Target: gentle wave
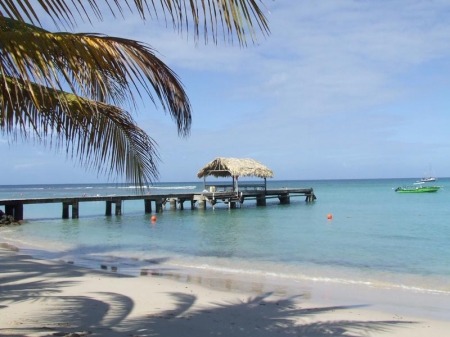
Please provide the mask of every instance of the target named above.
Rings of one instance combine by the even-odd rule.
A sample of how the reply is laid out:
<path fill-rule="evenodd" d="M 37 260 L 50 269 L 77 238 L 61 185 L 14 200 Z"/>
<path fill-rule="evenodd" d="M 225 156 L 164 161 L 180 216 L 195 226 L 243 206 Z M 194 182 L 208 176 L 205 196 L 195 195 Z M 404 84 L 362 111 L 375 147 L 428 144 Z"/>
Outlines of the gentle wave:
<path fill-rule="evenodd" d="M 446 295 L 450 297 L 450 290 L 430 288 L 401 284 L 397 284 L 390 282 L 384 282 L 377 280 L 363 280 L 342 278 L 322 277 L 312 276 L 304 274 L 288 274 L 276 272 L 270 272 L 262 270 L 248 269 L 239 269 L 224 267 L 220 267 L 208 265 L 198 265 L 179 263 L 170 263 L 173 265 L 185 268 L 202 270 L 210 272 L 223 274 L 246 275 L 270 277 L 274 279 L 282 279 L 294 282 L 309 281 L 325 283 L 348 285 L 356 285 L 382 289 L 399 289 L 418 293 Z"/>
<path fill-rule="evenodd" d="M 8 186 L 0 186 L 0 191 L 4 192 L 7 191 L 24 191 L 47 190 L 55 191 L 60 190 L 73 190 L 96 189 L 100 190 L 105 189 L 138 189 L 142 188 L 147 189 L 172 189 L 176 190 L 181 189 L 195 189 L 198 187 L 195 185 L 190 185 L 168 186 L 161 186 L 147 185 L 139 186 L 135 185 L 121 186 L 106 185 L 90 186 L 84 186 L 80 185 L 76 186 L 55 186 L 49 185 L 49 187 L 42 187 Z"/>
<path fill-rule="evenodd" d="M 27 188 L 0 188 L 0 191 L 5 191 L 3 190 L 10 191 L 22 191 L 31 190 L 29 191 L 38 190 L 44 190 L 49 189 L 51 188 L 37 187 L 31 187 Z"/>
<path fill-rule="evenodd" d="M 142 186 L 142 188 L 166 190 L 170 190 L 189 189 L 196 189 L 196 186 Z M 141 187 L 137 186 L 124 186 L 122 187 L 112 187 L 110 188 L 125 189 L 137 189 Z"/>
<path fill-rule="evenodd" d="M 94 189 L 94 187 L 90 186 L 82 186 L 84 187 L 79 186 L 77 187 L 64 187 L 61 189 L 68 190 L 77 190 L 90 189 Z M 97 186 L 96 188 L 98 188 Z"/>
<path fill-rule="evenodd" d="M 176 189 L 174 190 L 181 189 L 195 189 L 198 187 L 194 186 L 180 186 L 164 187 L 152 186 L 148 188 L 153 189 Z"/>

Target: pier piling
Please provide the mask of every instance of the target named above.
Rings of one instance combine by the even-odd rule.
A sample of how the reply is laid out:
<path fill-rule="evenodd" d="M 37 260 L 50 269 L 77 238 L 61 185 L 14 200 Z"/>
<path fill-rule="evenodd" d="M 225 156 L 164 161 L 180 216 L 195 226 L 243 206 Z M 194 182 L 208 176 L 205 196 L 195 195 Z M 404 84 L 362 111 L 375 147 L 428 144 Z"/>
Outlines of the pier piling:
<path fill-rule="evenodd" d="M 258 195 L 256 198 L 257 206 L 266 206 L 266 199 L 265 195 Z"/>
<path fill-rule="evenodd" d="M 204 209 L 205 211 L 206 207 L 206 201 L 205 199 L 201 199 L 199 200 L 198 201 L 198 208 L 200 209 Z"/>
<path fill-rule="evenodd" d="M 149 199 L 145 199 L 144 201 L 145 213 L 147 214 L 152 213 L 152 211 L 151 200 Z"/>
<path fill-rule="evenodd" d="M 286 194 L 278 196 L 279 200 L 280 200 L 280 204 L 290 204 L 290 198 L 288 194 Z"/>
<path fill-rule="evenodd" d="M 78 219 L 79 217 L 79 205 L 78 201 L 74 200 L 72 203 L 72 218 L 74 219 Z"/>
<path fill-rule="evenodd" d="M 122 201 L 121 199 L 117 199 L 113 202 L 115 203 L 115 215 L 121 215 L 122 213 Z"/>
<path fill-rule="evenodd" d="M 166 200 L 164 199 L 160 198 L 155 201 L 156 207 L 155 207 L 156 209 L 156 213 L 162 213 L 163 211 L 163 202 Z"/>
<path fill-rule="evenodd" d="M 106 201 L 105 216 L 111 216 L 112 214 L 112 201 L 108 200 Z"/>
<path fill-rule="evenodd" d="M 23 219 L 23 204 L 19 203 L 14 203 L 16 204 L 5 205 L 5 214 L 13 217 L 15 221 L 18 221 Z"/>
<path fill-rule="evenodd" d="M 171 198 L 170 201 L 170 210 L 175 210 L 177 209 L 176 200 L 175 198 Z"/>

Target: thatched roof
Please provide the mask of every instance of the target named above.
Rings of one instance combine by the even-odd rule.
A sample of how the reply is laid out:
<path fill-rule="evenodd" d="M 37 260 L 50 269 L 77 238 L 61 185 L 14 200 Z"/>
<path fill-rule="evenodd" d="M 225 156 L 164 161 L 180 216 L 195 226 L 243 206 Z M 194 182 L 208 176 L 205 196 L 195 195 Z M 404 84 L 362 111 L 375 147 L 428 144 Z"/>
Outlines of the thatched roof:
<path fill-rule="evenodd" d="M 230 158 L 226 158 L 218 157 L 209 163 L 204 167 L 197 173 L 197 177 L 200 178 L 208 176 L 220 177 L 239 176 L 253 176 L 262 178 L 273 177 L 273 172 L 268 168 L 259 162 L 252 159 L 244 158 L 246 159 Z"/>

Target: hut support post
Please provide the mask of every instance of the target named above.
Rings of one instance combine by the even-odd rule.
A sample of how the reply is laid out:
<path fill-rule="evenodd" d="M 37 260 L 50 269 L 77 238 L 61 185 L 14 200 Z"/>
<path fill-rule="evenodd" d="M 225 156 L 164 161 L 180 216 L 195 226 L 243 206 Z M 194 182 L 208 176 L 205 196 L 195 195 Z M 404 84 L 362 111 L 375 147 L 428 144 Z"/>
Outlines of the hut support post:
<path fill-rule="evenodd" d="M 191 210 L 193 210 L 197 207 L 195 205 L 197 200 L 191 199 Z"/>
<path fill-rule="evenodd" d="M 144 203 L 145 214 L 148 214 L 152 212 L 152 208 L 151 201 L 150 199 L 146 199 L 145 198 Z"/>
<path fill-rule="evenodd" d="M 111 216 L 112 214 L 112 201 L 106 201 L 105 204 L 105 216 Z"/>

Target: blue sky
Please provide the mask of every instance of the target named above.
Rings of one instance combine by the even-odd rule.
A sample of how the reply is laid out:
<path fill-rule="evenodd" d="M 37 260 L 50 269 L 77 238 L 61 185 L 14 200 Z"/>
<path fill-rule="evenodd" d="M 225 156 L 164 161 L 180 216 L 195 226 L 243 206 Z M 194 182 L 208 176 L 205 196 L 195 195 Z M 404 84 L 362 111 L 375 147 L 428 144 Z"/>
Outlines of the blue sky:
<path fill-rule="evenodd" d="M 273 169 L 276 179 L 330 179 L 420 177 L 431 167 L 438 177 L 450 176 L 450 122 L 450 19 L 450 1 L 368 1 L 314 0 L 302 1 L 265 0 L 271 33 L 266 40 L 260 33 L 258 43 L 243 49 L 236 45 L 195 43 L 190 32 L 180 35 L 162 22 L 141 22 L 137 16 L 126 15 L 125 19 L 106 16 L 104 22 L 93 21 L 93 25 L 79 25 L 76 32 L 96 32 L 139 40 L 148 43 L 160 53 L 160 57 L 180 76 L 193 105 L 193 122 L 190 138 L 179 138 L 175 125 L 167 114 L 147 101 L 136 111 L 135 120 L 158 142 L 161 161 L 159 168 L 161 181 L 197 181 L 196 172 L 215 157 L 253 158 Z M 85 183 L 106 182 L 107 178 L 86 170 L 62 153 L 36 144 L 18 142 L 11 145 L 4 136 L 0 141 L 0 150 L 2 154 L 0 184 L 59 183 Z"/>

